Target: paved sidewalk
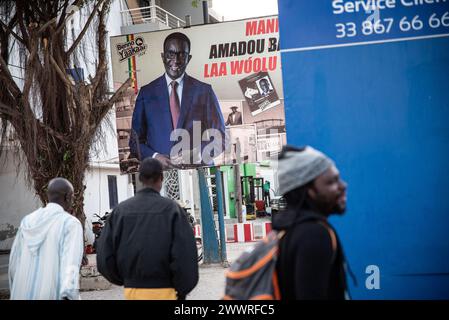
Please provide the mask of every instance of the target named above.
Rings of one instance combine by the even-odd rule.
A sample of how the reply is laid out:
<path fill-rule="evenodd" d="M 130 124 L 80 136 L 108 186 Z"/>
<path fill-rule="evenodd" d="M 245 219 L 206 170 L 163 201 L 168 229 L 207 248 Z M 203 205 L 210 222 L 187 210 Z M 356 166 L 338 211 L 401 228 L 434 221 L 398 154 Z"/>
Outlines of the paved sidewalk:
<path fill-rule="evenodd" d="M 224 268 L 220 265 L 215 265 L 207 266 L 201 265 L 199 272 L 199 281 L 197 286 L 187 297 L 188 300 L 216 300 L 221 299 L 224 293 L 225 281 L 225 273 L 228 268 Z M 108 290 L 90 291 L 81 293 L 81 298 L 84 300 L 124 300 L 123 291 L 123 287 L 113 286 Z M 231 263 L 246 249 L 251 247 L 256 243 L 227 243 L 227 257 L 229 262 Z"/>

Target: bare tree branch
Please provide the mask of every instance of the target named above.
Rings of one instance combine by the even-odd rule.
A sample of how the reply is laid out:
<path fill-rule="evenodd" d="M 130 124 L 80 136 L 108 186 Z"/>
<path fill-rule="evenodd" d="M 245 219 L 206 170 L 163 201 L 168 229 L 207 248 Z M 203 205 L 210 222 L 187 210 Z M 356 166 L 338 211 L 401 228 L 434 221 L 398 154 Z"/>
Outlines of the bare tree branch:
<path fill-rule="evenodd" d="M 65 0 L 63 6 L 60 18 L 56 28 L 57 30 L 62 26 L 66 19 L 66 15 L 67 11 L 66 11 L 69 4 L 69 0 Z"/>
<path fill-rule="evenodd" d="M 52 136 L 56 137 L 56 138 L 65 143 L 70 143 L 70 139 L 62 134 L 56 131 L 50 127 L 41 122 L 39 122 L 39 125 Z"/>
<path fill-rule="evenodd" d="M 45 23 L 42 27 L 38 30 L 37 35 L 41 35 L 50 25 L 56 22 L 57 18 L 58 17 L 54 17 L 54 18 Z"/>
<path fill-rule="evenodd" d="M 91 81 L 92 86 L 93 90 L 94 95 L 97 91 L 97 89 L 102 79 L 104 80 L 104 76 L 106 72 L 107 68 L 106 57 L 106 46 L 104 40 L 106 37 L 105 20 L 106 14 L 109 8 L 110 1 L 108 0 L 103 6 L 99 14 L 99 27 L 98 32 L 99 36 L 98 47 L 98 63 L 95 76 Z"/>
<path fill-rule="evenodd" d="M 25 14 L 23 11 L 23 10 L 22 6 L 17 5 L 16 7 L 17 19 L 19 27 L 21 31 L 22 38 L 22 42 L 29 51 L 29 38 L 28 33 L 26 27 L 24 23 L 25 22 L 24 19 Z"/>
<path fill-rule="evenodd" d="M 6 31 L 6 32 L 11 34 L 19 41 L 24 44 L 25 44 L 25 42 L 23 38 L 22 38 L 16 33 L 7 25 L 1 20 L 0 21 L 0 22 L 2 26 Z"/>
<path fill-rule="evenodd" d="M 19 96 L 21 92 L 17 85 L 13 79 L 8 67 L 2 56 L 0 54 L 0 67 L 1 65 L 0 73 L 0 77 L 1 77 L 5 80 L 6 84 L 11 92 L 15 97 Z"/>
<path fill-rule="evenodd" d="M 52 64 L 61 80 L 62 80 L 68 89 L 69 87 L 71 91 L 72 84 L 66 75 L 60 68 L 57 63 L 54 59 L 52 55 L 49 56 L 49 57 L 51 64 Z"/>
<path fill-rule="evenodd" d="M 18 118 L 21 116 L 19 112 L 10 106 L 5 105 L 5 104 L 0 101 L 0 113 L 3 113 L 13 118 Z"/>
<path fill-rule="evenodd" d="M 81 41 L 89 27 L 91 22 L 95 16 L 96 12 L 101 5 L 104 1 L 105 0 L 98 0 L 98 1 L 90 15 L 84 27 L 80 33 L 77 38 L 72 45 L 68 50 L 66 53 L 67 56 L 70 56 L 78 45 L 80 41 Z"/>
<path fill-rule="evenodd" d="M 38 50 L 39 46 L 38 43 L 39 39 L 37 38 L 37 34 L 34 30 L 31 32 L 31 36 L 30 49 L 31 49 L 26 68 L 30 70 L 34 65 L 36 58 L 38 58 Z M 28 97 L 30 91 L 33 84 L 35 72 L 26 72 L 25 74 L 25 78 L 22 92 L 25 97 Z"/>
<path fill-rule="evenodd" d="M 68 16 L 65 12 L 65 16 L 63 20 L 62 17 L 62 15 L 56 30 L 56 33 L 59 33 L 64 29 L 65 25 L 65 24 L 68 20 L 76 11 L 72 10 L 74 11 L 69 12 Z M 84 0 L 76 0 L 70 5 L 73 6 L 81 6 Z M 67 10 L 66 8 L 65 10 Z"/>
<path fill-rule="evenodd" d="M 5 54 L 3 56 L 5 60 L 6 61 L 7 61 L 8 51 L 9 36 L 10 32 L 2 27 L 0 27 L 0 40 L 5 46 L 4 48 L 0 48 L 1 50 L 5 50 L 1 53 L 0 54 Z M 17 23 L 17 13 L 14 13 L 14 15 L 10 20 L 8 23 L 8 28 L 12 31 L 14 27 Z"/>
<path fill-rule="evenodd" d="M 132 82 L 132 78 L 128 78 L 113 95 L 111 98 L 106 101 L 101 102 L 95 105 L 94 108 L 99 108 L 110 107 L 123 97 L 123 93 L 131 86 Z"/>
<path fill-rule="evenodd" d="M 32 5 L 32 9 L 33 11 L 38 13 L 41 19 L 45 21 L 46 19 L 47 21 L 47 18 L 42 10 L 40 9 L 38 4 L 30 4 L 31 7 Z"/>

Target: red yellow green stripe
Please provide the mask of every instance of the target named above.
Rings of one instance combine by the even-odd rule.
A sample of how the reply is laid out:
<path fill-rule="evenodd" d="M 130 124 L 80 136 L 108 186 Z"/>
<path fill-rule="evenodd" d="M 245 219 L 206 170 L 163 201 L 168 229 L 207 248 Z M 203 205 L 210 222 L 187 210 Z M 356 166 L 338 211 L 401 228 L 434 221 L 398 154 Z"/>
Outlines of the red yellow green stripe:
<path fill-rule="evenodd" d="M 128 58 L 128 70 L 129 76 L 132 80 L 132 86 L 134 89 L 136 95 L 138 92 L 137 76 L 136 71 L 136 63 L 135 56 L 131 56 L 133 57 Z M 131 35 L 127 35 L 127 41 L 132 41 L 134 40 L 134 36 L 132 33 Z"/>

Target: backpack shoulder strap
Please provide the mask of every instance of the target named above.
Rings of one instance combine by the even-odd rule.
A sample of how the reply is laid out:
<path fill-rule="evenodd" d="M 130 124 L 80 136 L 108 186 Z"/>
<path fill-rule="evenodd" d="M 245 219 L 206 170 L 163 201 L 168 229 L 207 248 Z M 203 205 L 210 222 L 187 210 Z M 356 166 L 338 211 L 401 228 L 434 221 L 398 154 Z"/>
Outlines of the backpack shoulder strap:
<path fill-rule="evenodd" d="M 331 242 L 333 254 L 332 261 L 334 261 L 336 256 L 337 248 L 338 245 L 337 240 L 335 233 L 331 227 L 326 223 L 322 221 L 318 221 L 318 223 L 325 227 L 331 239 Z"/>
<path fill-rule="evenodd" d="M 315 218 L 316 217 L 307 217 L 300 219 L 294 224 L 298 224 L 303 223 L 309 221 L 315 221 L 325 227 L 328 232 L 331 239 L 331 243 L 333 252 L 335 253 L 337 249 L 338 243 L 336 235 L 332 228 L 324 220 Z"/>
<path fill-rule="evenodd" d="M 328 225 L 325 221 L 311 217 L 306 217 L 295 222 L 295 224 L 298 224 L 303 223 L 307 221 L 315 221 L 317 222 L 324 227 L 325 227 L 331 239 L 331 243 L 333 254 L 332 261 L 334 261 L 335 260 L 337 251 L 338 243 L 336 235 L 332 228 Z M 277 237 L 279 241 L 283 238 L 287 231 L 288 230 L 281 230 L 277 235 Z"/>

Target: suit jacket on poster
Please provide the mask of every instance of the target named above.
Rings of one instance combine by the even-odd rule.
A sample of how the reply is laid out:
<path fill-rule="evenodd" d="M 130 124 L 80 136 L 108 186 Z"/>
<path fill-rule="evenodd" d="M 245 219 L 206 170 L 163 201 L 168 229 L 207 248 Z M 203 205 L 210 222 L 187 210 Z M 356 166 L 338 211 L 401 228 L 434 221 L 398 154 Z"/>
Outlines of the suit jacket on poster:
<path fill-rule="evenodd" d="M 132 129 L 137 141 L 130 139 L 130 145 L 131 153 L 138 155 L 141 160 L 145 158 L 150 157 L 156 152 L 162 154 L 169 155 L 171 148 L 175 142 L 170 141 L 170 135 L 173 128 L 169 102 L 168 85 L 164 74 L 162 76 L 141 88 L 138 96 L 136 102 L 132 120 Z M 180 115 L 178 121 L 177 128 L 181 128 L 186 129 L 189 133 L 191 138 L 193 138 L 193 121 L 201 121 L 201 134 L 207 129 L 213 128 L 220 131 L 224 142 L 225 131 L 225 127 L 222 113 L 217 98 L 210 85 L 202 82 L 185 74 L 182 94 Z M 209 143 L 207 142 L 202 142 L 201 150 Z"/>
<path fill-rule="evenodd" d="M 236 112 L 234 115 L 234 120 L 233 117 L 233 113 L 229 114 L 228 118 L 225 124 L 228 125 L 241 125 L 242 123 L 242 113 L 240 112 Z"/>

